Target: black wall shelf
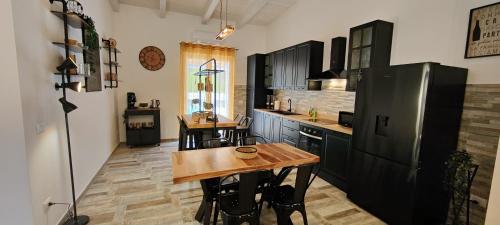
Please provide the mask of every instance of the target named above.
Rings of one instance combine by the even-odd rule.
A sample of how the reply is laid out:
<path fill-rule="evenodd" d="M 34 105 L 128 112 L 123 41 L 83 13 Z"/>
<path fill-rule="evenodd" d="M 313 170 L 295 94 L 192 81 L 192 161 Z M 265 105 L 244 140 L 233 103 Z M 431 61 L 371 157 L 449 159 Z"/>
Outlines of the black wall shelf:
<path fill-rule="evenodd" d="M 105 84 L 105 88 L 118 88 L 118 67 L 122 66 L 118 63 L 117 56 L 118 53 L 122 53 L 117 48 L 113 47 L 111 47 L 111 39 L 106 39 L 102 39 L 103 44 L 103 48 L 107 51 L 108 58 L 108 62 L 105 62 L 104 65 L 108 65 L 109 71 L 105 76 L 105 82 L 109 82 L 109 86 Z"/>
<path fill-rule="evenodd" d="M 70 12 L 66 13 L 57 11 L 51 11 L 51 13 L 52 13 L 61 19 L 64 20 L 64 15 L 67 15 L 67 21 L 68 25 L 74 28 L 78 29 L 82 28 L 89 27 L 91 26 L 80 16 L 75 13 Z"/>

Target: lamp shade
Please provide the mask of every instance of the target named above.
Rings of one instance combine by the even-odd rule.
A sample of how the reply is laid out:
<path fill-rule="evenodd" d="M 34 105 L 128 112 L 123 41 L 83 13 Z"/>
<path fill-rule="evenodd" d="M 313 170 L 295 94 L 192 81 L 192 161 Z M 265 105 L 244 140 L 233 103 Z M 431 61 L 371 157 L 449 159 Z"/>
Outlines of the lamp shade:
<path fill-rule="evenodd" d="M 59 90 L 61 88 L 68 88 L 76 92 L 80 92 L 82 87 L 81 82 L 72 82 L 68 83 L 60 84 L 56 83 L 55 86 L 56 90 Z"/>
<path fill-rule="evenodd" d="M 62 105 L 63 109 L 65 113 L 68 113 L 78 108 L 77 106 L 72 103 L 67 101 L 67 100 L 63 97 L 59 99 L 59 101 Z"/>
<path fill-rule="evenodd" d="M 61 72 L 66 70 L 69 69 L 74 69 L 78 67 L 74 60 L 72 58 L 68 57 L 63 63 L 56 68 L 57 70 Z"/>
<path fill-rule="evenodd" d="M 230 25 L 226 25 L 219 33 L 216 38 L 218 40 L 223 40 L 229 36 L 235 31 L 235 27 Z"/>

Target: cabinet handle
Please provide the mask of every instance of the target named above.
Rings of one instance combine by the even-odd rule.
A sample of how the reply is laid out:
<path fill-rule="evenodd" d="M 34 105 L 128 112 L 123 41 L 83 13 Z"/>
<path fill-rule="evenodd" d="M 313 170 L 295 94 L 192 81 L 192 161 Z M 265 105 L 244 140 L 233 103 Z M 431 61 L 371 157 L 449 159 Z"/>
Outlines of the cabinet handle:
<path fill-rule="evenodd" d="M 358 81 L 359 83 L 362 79 L 362 70 L 360 69 L 358 73 L 358 74 L 357 78 L 358 76 Z"/>

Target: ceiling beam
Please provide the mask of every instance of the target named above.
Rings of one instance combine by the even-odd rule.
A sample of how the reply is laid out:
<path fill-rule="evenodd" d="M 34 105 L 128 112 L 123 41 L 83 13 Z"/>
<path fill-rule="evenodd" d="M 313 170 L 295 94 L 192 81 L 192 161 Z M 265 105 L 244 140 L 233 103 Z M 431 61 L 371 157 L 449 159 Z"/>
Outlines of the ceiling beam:
<path fill-rule="evenodd" d="M 207 24 L 212 16 L 220 1 L 221 0 L 209 0 L 209 2 L 205 11 L 204 15 L 202 17 L 202 24 Z"/>
<path fill-rule="evenodd" d="M 263 9 L 270 0 L 253 0 L 252 2 L 247 9 L 245 14 L 241 17 L 240 21 L 236 24 L 237 28 L 240 29 L 242 28 L 250 22 L 257 14 L 261 9 Z"/>
<path fill-rule="evenodd" d="M 160 18 L 165 18 L 167 11 L 167 0 L 160 0 L 160 15 L 159 13 Z"/>
<path fill-rule="evenodd" d="M 120 6 L 120 1 L 118 0 L 109 0 L 111 7 L 114 12 L 119 12 Z"/>

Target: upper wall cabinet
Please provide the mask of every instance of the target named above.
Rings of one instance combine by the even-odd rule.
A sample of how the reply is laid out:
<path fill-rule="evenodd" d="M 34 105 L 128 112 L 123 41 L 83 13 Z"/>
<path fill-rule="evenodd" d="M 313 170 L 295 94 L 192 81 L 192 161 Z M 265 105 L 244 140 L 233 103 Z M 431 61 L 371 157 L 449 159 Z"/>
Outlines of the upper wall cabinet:
<path fill-rule="evenodd" d="M 365 69 L 376 67 L 384 67 L 390 65 L 390 58 L 392 42 L 393 28 L 393 23 L 377 20 L 350 29 L 349 52 L 348 56 L 347 81 L 346 91 L 356 91 L 358 81 L 362 79 L 363 76 L 370 75 L 364 73 Z"/>
<path fill-rule="evenodd" d="M 324 43 L 316 41 L 309 41 L 304 43 L 273 52 L 273 53 L 268 54 L 273 63 L 271 66 L 273 72 L 272 76 L 273 84 L 271 88 L 275 89 L 302 90 L 307 89 L 307 80 L 310 74 L 322 73 L 323 63 L 323 55 Z"/>

